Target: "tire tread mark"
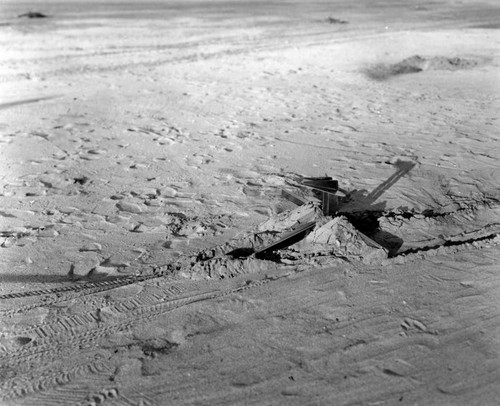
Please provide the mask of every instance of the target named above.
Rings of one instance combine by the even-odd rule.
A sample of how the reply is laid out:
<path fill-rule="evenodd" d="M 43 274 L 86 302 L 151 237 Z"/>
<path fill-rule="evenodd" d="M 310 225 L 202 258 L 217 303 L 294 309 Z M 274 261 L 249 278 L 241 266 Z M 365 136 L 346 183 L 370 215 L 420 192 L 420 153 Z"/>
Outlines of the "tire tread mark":
<path fill-rule="evenodd" d="M 98 325 L 93 329 L 81 331 L 72 329 L 61 334 L 50 325 L 44 326 L 37 331 L 38 335 L 42 335 L 41 339 L 36 342 L 32 342 L 21 348 L 8 353 L 0 354 L 0 363 L 7 365 L 16 365 L 21 362 L 20 358 L 24 358 L 26 362 L 33 363 L 46 358 L 59 358 L 62 352 L 71 351 L 75 348 L 85 348 L 98 339 L 114 333 L 125 331 L 142 322 L 153 319 L 166 312 L 188 305 L 225 296 L 248 289 L 259 287 L 266 283 L 276 279 L 267 279 L 250 283 L 244 286 L 225 290 L 216 290 L 200 293 L 193 296 L 188 296 L 166 301 L 148 306 L 138 308 L 128 312 L 128 319 L 117 321 L 111 324 Z"/>
<path fill-rule="evenodd" d="M 66 293 L 79 293 L 90 294 L 112 289 L 119 287 L 141 282 L 153 279 L 166 277 L 170 275 L 172 270 L 176 266 L 168 265 L 161 267 L 154 268 L 152 274 L 144 275 L 130 275 L 117 278 L 117 279 L 93 282 L 89 282 L 79 285 L 72 285 L 47 289 L 9 293 L 0 295 L 0 300 L 18 298 L 25 298 L 31 296 L 39 296 Z M 26 306 L 30 308 L 37 306 Z"/>
<path fill-rule="evenodd" d="M 33 332 L 37 337 L 42 338 L 48 337 L 54 334 L 54 327 L 59 331 L 69 332 L 76 328 L 80 328 L 88 324 L 92 324 L 100 321 L 99 317 L 95 314 L 90 312 L 85 314 L 80 314 L 64 317 L 60 317 L 55 321 L 43 322 L 33 329 L 25 329 L 21 331 L 15 331 L 9 335 L 31 335 Z M 128 313 L 142 306 L 154 304 L 156 302 L 163 302 L 167 297 L 181 294 L 188 289 L 173 285 L 166 289 L 164 294 L 146 295 L 142 297 L 132 299 L 126 302 L 120 302 L 112 306 L 112 310 L 118 313 Z"/>
<path fill-rule="evenodd" d="M 31 296 L 38 296 L 55 294 L 60 293 L 75 292 L 84 291 L 82 290 L 105 288 L 120 286 L 137 282 L 136 278 L 133 278 L 128 276 L 112 281 L 90 282 L 84 284 L 59 287 L 48 289 L 28 291 L 11 293 L 0 295 L 0 300 L 6 299 L 17 298 L 23 298 Z"/>
<path fill-rule="evenodd" d="M 113 369 L 111 363 L 105 361 L 101 359 L 91 362 L 78 365 L 70 368 L 64 371 L 39 371 L 38 376 L 17 376 L 3 382 L 0 386 L 0 400 L 4 401 L 31 395 L 40 392 L 42 392 L 57 386 L 65 385 L 78 378 L 91 374 L 96 375 L 109 374 Z"/>
<path fill-rule="evenodd" d="M 67 333 L 59 336 L 49 336 L 32 348 L 23 348 L 0 358 L 3 365 L 14 364 L 24 364 L 30 375 L 28 380 L 26 376 L 17 376 L 0 384 L 0 400 L 6 400 L 19 398 L 39 393 L 68 384 L 76 379 L 89 375 L 109 374 L 113 369 L 111 364 L 102 359 L 79 365 L 64 371 L 55 372 L 36 369 L 35 361 L 39 361 L 43 365 L 47 365 L 48 358 L 57 361 L 64 358 L 64 352 L 73 352 L 75 347 L 84 348 L 92 345 L 96 339 L 118 332 L 128 330 L 137 324 L 157 317 L 162 314 L 187 305 L 222 297 L 235 293 L 259 287 L 274 279 L 266 279 L 248 283 L 247 285 L 225 290 L 215 290 L 203 292 L 193 295 L 160 302 L 152 305 L 139 307 L 129 314 L 129 319 L 98 327 L 94 329 L 81 332 L 72 329 L 67 331 L 73 333 L 69 338 Z M 32 377 L 34 368 L 37 376 Z"/>

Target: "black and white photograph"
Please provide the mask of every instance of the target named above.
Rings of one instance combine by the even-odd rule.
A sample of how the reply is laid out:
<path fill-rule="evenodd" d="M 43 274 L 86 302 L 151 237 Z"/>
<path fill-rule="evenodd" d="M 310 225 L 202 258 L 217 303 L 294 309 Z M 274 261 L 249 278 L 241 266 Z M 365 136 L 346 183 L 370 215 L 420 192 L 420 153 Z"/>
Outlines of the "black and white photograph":
<path fill-rule="evenodd" d="M 500 2 L 493 0 L 0 0 L 0 406 L 470 406 L 500 405 Z"/>

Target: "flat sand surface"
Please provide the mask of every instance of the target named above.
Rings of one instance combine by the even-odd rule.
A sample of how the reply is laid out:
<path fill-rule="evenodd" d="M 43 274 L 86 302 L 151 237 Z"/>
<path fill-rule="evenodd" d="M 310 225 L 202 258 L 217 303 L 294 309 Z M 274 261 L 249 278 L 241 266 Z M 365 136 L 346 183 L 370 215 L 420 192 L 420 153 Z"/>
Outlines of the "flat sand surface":
<path fill-rule="evenodd" d="M 0 405 L 497 405 L 500 398 L 500 120 L 500 7 L 496 1 L 443 0 L 419 2 L 397 0 L 269 1 L 2 1 L 0 11 Z M 302 184 L 303 178 L 326 176 L 340 181 L 336 211 L 322 214 L 321 199 Z M 304 222 L 304 214 L 314 217 L 312 233 L 257 256 L 256 252 Z M 283 189 L 310 203 L 298 207 L 283 196 Z"/>

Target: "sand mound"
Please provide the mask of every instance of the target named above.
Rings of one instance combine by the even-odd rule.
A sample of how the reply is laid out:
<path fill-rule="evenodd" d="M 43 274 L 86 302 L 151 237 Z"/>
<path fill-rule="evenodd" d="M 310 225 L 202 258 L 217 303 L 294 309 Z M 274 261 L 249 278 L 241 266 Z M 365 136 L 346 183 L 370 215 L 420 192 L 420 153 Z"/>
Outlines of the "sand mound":
<path fill-rule="evenodd" d="M 451 71 L 465 69 L 469 69 L 478 66 L 480 61 L 474 58 L 450 57 L 439 56 L 429 57 L 423 57 L 419 55 L 415 55 L 394 64 L 387 64 L 383 63 L 374 65 L 365 70 L 365 74 L 370 78 L 376 80 L 385 80 L 391 77 L 405 74 L 414 73 L 431 70 L 447 70 Z"/>
<path fill-rule="evenodd" d="M 361 261 L 365 263 L 372 263 L 387 258 L 387 250 L 370 240 L 356 229 L 345 217 L 341 216 L 333 219 L 322 225 L 318 225 L 305 239 L 306 244 L 302 251 L 310 254 L 323 255 L 327 254 L 345 258 L 349 260 L 354 260 Z"/>
<path fill-rule="evenodd" d="M 32 11 L 31 11 L 18 15 L 18 18 L 27 18 L 32 19 L 47 18 L 48 16 L 40 12 Z"/>
<path fill-rule="evenodd" d="M 357 230 L 345 216 L 332 218 L 323 216 L 318 210 L 318 206 L 312 202 L 295 209 L 278 214 L 257 227 L 258 231 L 241 238 L 232 240 L 223 245 L 201 251 L 198 255 L 191 258 L 191 263 L 182 265 L 182 276 L 192 279 L 221 279 L 233 277 L 241 274 L 262 271 L 272 271 L 285 264 L 294 265 L 309 264 L 312 258 L 324 257 L 322 263 L 327 265 L 340 259 L 350 261 L 362 262 L 368 264 L 379 262 L 387 258 L 388 254 L 387 250 Z M 297 242 L 289 241 L 290 247 L 283 246 L 272 250 L 261 257 L 256 258 L 255 253 L 262 248 L 276 242 L 290 230 L 297 226 L 297 220 L 306 218 L 316 221 L 316 227 L 311 233 Z"/>
<path fill-rule="evenodd" d="M 290 211 L 285 211 L 271 218 L 258 226 L 258 231 L 276 231 L 281 232 L 291 228 L 298 222 L 311 221 L 322 217 L 321 209 L 317 203 L 314 202 L 310 202 L 306 204 Z"/>

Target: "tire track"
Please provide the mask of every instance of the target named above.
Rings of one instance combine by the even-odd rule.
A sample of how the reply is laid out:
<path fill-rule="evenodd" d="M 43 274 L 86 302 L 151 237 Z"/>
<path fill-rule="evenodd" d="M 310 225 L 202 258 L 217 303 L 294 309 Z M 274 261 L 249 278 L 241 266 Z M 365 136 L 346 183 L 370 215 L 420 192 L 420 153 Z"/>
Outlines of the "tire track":
<path fill-rule="evenodd" d="M 38 341 L 61 335 L 74 335 L 79 331 L 86 328 L 93 328 L 103 322 L 101 315 L 101 307 L 94 310 L 84 313 L 58 317 L 56 320 L 45 321 L 33 327 L 25 329 L 12 331 L 6 334 L 11 337 L 30 337 Z M 105 310 L 119 317 L 124 314 L 128 316 L 142 307 L 151 306 L 162 303 L 166 300 L 186 293 L 187 288 L 176 285 L 172 285 L 163 290 L 159 293 L 149 293 L 145 294 L 140 297 L 118 302 L 107 307 Z M 82 303 L 82 307 L 89 308 L 88 303 Z"/>
<path fill-rule="evenodd" d="M 10 293 L 0 295 L 0 300 L 22 298 L 33 296 L 37 296 L 50 295 L 64 293 L 72 293 L 85 292 L 86 294 L 90 294 L 136 283 L 148 280 L 167 276 L 170 266 L 160 267 L 154 269 L 153 274 L 147 275 L 137 275 L 120 277 L 116 279 L 92 282 L 88 282 L 80 285 L 75 285 L 45 289 L 20 292 Z"/>
<path fill-rule="evenodd" d="M 257 288 L 287 275 L 280 277 L 257 280 L 234 288 L 223 290 L 211 290 L 191 295 L 161 301 L 148 305 L 142 305 L 149 299 L 139 300 L 133 299 L 137 307 L 130 310 L 124 310 L 125 315 L 109 323 L 97 321 L 95 317 L 88 314 L 78 317 L 76 323 L 89 329 L 82 331 L 72 326 L 67 319 L 64 324 L 59 321 L 42 327 L 36 327 L 31 331 L 42 337 L 32 341 L 19 349 L 0 355 L 0 364 L 3 369 L 10 369 L 19 372 L 13 377 L 7 379 L 0 383 L 0 400 L 10 400 L 28 396 L 49 390 L 55 387 L 62 386 L 91 375 L 108 374 L 113 370 L 111 363 L 102 359 L 85 362 L 67 369 L 66 364 L 60 365 L 61 360 L 73 360 L 70 354 L 75 353 L 81 354 L 81 350 L 89 349 L 91 351 L 97 340 L 118 333 L 127 331 L 142 323 L 150 321 L 166 313 L 185 306 L 230 295 L 236 293 Z"/>
<path fill-rule="evenodd" d="M 48 390 L 54 387 L 66 385 L 71 382 L 79 378 L 83 378 L 89 375 L 109 375 L 114 369 L 113 365 L 105 360 L 95 360 L 89 363 L 84 363 L 70 368 L 63 371 L 51 371 L 50 367 L 41 371 L 37 369 L 37 374 L 28 374 L 14 377 L 3 382 L 0 386 L 0 400 L 5 401 L 31 395 Z M 44 402 L 40 404 L 54 405 L 53 402 L 48 403 Z"/>
<path fill-rule="evenodd" d="M 0 361 L 5 365 L 17 365 L 22 357 L 28 362 L 32 363 L 44 358 L 45 353 L 49 358 L 51 353 L 56 357 L 62 352 L 68 352 L 75 348 L 87 348 L 97 339 L 128 330 L 135 325 L 155 318 L 164 313 L 190 304 L 231 294 L 237 290 L 215 291 L 205 292 L 197 295 L 178 298 L 130 310 L 125 317 L 117 318 L 111 323 L 103 323 L 98 321 L 95 315 L 87 315 L 78 318 L 81 326 L 90 324 L 90 328 L 85 330 L 61 328 L 59 323 L 54 323 L 43 327 L 39 327 L 27 332 L 38 335 L 40 339 L 32 341 L 20 348 L 0 357 Z"/>
<path fill-rule="evenodd" d="M 166 266 L 157 268 L 153 270 L 153 274 L 133 276 L 127 276 L 114 280 L 91 282 L 80 285 L 75 285 L 39 290 L 11 293 L 0 295 L 0 300 L 17 299 L 24 299 L 34 297 L 39 301 L 30 305 L 18 306 L 14 303 L 8 303 L 14 308 L 0 311 L 0 317 L 10 317 L 17 314 L 26 312 L 33 309 L 38 308 L 42 305 L 46 306 L 73 300 L 77 298 L 94 294 L 138 283 L 160 278 L 165 278 L 171 275 L 175 268 L 172 264 Z"/>

